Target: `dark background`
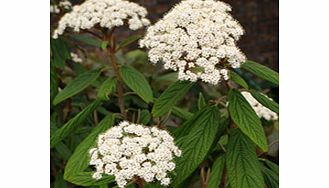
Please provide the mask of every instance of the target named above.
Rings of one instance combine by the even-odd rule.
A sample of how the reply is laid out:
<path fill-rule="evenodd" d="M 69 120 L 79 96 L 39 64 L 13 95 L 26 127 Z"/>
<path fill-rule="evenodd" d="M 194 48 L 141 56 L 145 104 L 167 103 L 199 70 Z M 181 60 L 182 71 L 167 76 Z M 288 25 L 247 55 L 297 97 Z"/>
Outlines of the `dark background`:
<path fill-rule="evenodd" d="M 248 59 L 264 64 L 278 71 L 279 54 L 278 53 L 279 38 L 278 34 L 279 24 L 279 13 L 278 9 L 279 5 L 278 0 L 221 0 L 232 6 L 232 16 L 239 21 L 245 30 L 245 35 L 239 40 L 239 46 L 246 55 Z M 135 0 L 133 1 L 145 7 L 146 7 L 149 13 L 148 18 L 150 18 L 153 23 L 163 16 L 164 13 L 168 11 L 171 7 L 181 0 Z"/>

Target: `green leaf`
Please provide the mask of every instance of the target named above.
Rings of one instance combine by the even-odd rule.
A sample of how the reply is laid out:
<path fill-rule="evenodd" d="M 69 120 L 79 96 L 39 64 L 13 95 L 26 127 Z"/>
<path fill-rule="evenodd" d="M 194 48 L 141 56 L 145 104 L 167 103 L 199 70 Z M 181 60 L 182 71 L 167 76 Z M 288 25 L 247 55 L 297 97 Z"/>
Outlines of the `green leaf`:
<path fill-rule="evenodd" d="M 187 121 L 186 121 L 176 129 L 175 130 L 173 133 L 174 137 L 178 139 L 179 138 L 186 136 L 190 132 L 193 127 L 195 122 L 199 120 L 201 121 L 198 123 L 202 123 L 203 119 L 199 117 L 206 113 L 204 112 L 209 110 L 206 108 L 202 108 L 204 109 L 200 110 L 187 119 Z"/>
<path fill-rule="evenodd" d="M 102 43 L 104 46 L 103 42 L 100 40 L 99 39 L 88 36 L 87 35 L 75 34 L 76 35 L 71 35 L 72 38 L 83 43 L 96 47 L 100 48 L 102 47 Z"/>
<path fill-rule="evenodd" d="M 62 142 L 60 142 L 56 145 L 55 149 L 60 155 L 64 160 L 68 160 L 72 154 L 71 150 Z"/>
<path fill-rule="evenodd" d="M 265 181 L 265 185 L 266 184 L 268 188 L 279 188 L 279 176 L 269 169 L 265 167 L 263 167 L 262 170 L 263 176 Z"/>
<path fill-rule="evenodd" d="M 99 134 L 105 131 L 111 127 L 114 123 L 115 118 L 114 114 L 110 114 L 105 117 L 92 131 L 77 147 L 68 162 L 65 168 L 64 178 L 68 181 L 75 184 L 83 186 L 99 185 L 110 182 L 114 181 L 113 177 L 107 176 L 98 181 L 92 178 L 92 172 L 83 172 L 89 165 L 90 156 L 89 155 L 89 151 L 96 143 L 97 138 Z"/>
<path fill-rule="evenodd" d="M 49 100 L 53 101 L 54 97 L 58 94 L 58 79 L 57 75 L 56 70 L 53 65 L 52 67 L 51 65 L 50 74 L 50 97 L 51 99 Z"/>
<path fill-rule="evenodd" d="M 103 184 L 98 187 L 100 188 L 108 188 L 108 184 Z"/>
<path fill-rule="evenodd" d="M 160 183 L 156 182 L 158 183 L 146 183 L 144 186 L 144 188 L 163 188 L 162 184 L 161 186 Z"/>
<path fill-rule="evenodd" d="M 74 184 L 81 186 L 89 187 L 90 186 L 97 186 L 107 184 L 115 181 L 114 176 L 103 175 L 102 179 L 98 180 L 92 178 L 93 172 L 78 172 L 73 175 L 68 177 L 67 181 L 68 181 Z"/>
<path fill-rule="evenodd" d="M 174 106 L 172 109 L 172 113 L 180 118 L 184 119 L 185 120 L 186 120 L 192 117 L 193 115 L 194 114 L 190 112 L 178 107 Z"/>
<path fill-rule="evenodd" d="M 101 44 L 101 49 L 106 50 L 108 45 L 108 41 L 102 41 Z"/>
<path fill-rule="evenodd" d="M 233 71 L 230 71 L 229 74 L 230 79 L 241 86 L 246 89 L 249 89 L 249 87 L 245 80 L 239 75 Z"/>
<path fill-rule="evenodd" d="M 262 167 L 262 171 L 265 182 L 268 188 L 278 188 L 279 186 L 279 166 L 274 163 L 268 160 L 264 159 L 262 159 L 264 163 L 260 162 L 260 163 Z"/>
<path fill-rule="evenodd" d="M 81 74 L 78 76 L 65 87 L 55 98 L 53 102 L 54 106 L 55 105 L 77 94 L 82 91 L 95 81 L 99 76 L 100 75 L 100 71 L 98 70 L 93 70 Z"/>
<path fill-rule="evenodd" d="M 260 164 L 257 158 L 256 152 L 256 148 L 249 138 L 244 135 L 240 130 L 237 129 L 232 132 L 227 148 L 226 157 L 226 164 L 228 176 L 229 183 L 232 188 L 261 188 L 265 187 L 264 180 L 262 176 Z"/>
<path fill-rule="evenodd" d="M 219 155 L 213 164 L 212 169 L 211 167 L 211 171 L 210 178 L 208 184 L 208 188 L 218 188 L 222 178 L 223 170 L 224 172 L 225 162 L 225 156 L 223 155 Z"/>
<path fill-rule="evenodd" d="M 126 188 L 136 188 L 133 181 L 131 181 L 127 183 L 125 187 Z M 119 188 L 117 185 L 113 187 L 111 188 Z M 146 184 L 144 184 L 144 188 L 147 188 Z"/>
<path fill-rule="evenodd" d="M 139 96 L 147 103 L 152 102 L 153 100 L 153 94 L 151 88 L 149 84 L 145 78 L 144 75 L 135 69 L 129 66 L 122 66 L 120 69 L 120 73 L 124 82 L 125 82 L 128 87 L 132 90 Z"/>
<path fill-rule="evenodd" d="M 109 100 L 108 94 L 109 95 L 114 92 L 116 91 L 116 80 L 113 78 L 109 78 L 105 80 L 100 87 L 98 91 L 97 98 L 101 100 Z"/>
<path fill-rule="evenodd" d="M 77 127 L 83 123 L 86 119 L 101 103 L 98 99 L 90 104 L 73 118 L 71 119 L 53 134 L 52 135 L 50 141 L 51 148 L 52 148 L 74 131 Z"/>
<path fill-rule="evenodd" d="M 69 57 L 70 59 L 70 54 L 69 52 L 66 44 L 62 37 L 59 37 L 59 38 L 55 40 L 56 39 L 51 39 L 51 52 L 53 59 L 52 57 L 52 62 L 55 67 L 63 69 L 65 66 L 65 62 Z"/>
<path fill-rule="evenodd" d="M 266 138 L 264 130 L 261 124 L 261 122 L 259 118 L 255 112 L 247 101 L 240 92 L 234 89 L 230 91 L 228 96 L 229 100 L 229 103 L 228 107 L 230 115 L 234 123 L 239 127 L 242 132 L 246 135 L 264 151 L 268 150 L 267 138 Z"/>
<path fill-rule="evenodd" d="M 60 172 L 58 172 L 55 178 L 54 187 L 55 188 L 62 188 L 67 187 L 67 185 L 63 178 L 63 174 L 60 170 Z"/>
<path fill-rule="evenodd" d="M 177 72 L 170 72 L 172 73 L 168 73 L 163 75 L 156 76 L 154 79 L 158 85 L 159 84 L 165 82 L 172 83 L 177 81 L 178 76 Z"/>
<path fill-rule="evenodd" d="M 118 49 L 121 48 L 125 47 L 134 42 L 140 39 L 142 37 L 139 35 L 133 35 L 129 37 L 124 40 L 118 45 Z"/>
<path fill-rule="evenodd" d="M 125 56 L 127 63 L 127 64 L 134 63 L 144 63 L 148 61 L 148 56 L 146 52 L 138 49 L 137 50 L 133 50 L 126 53 Z"/>
<path fill-rule="evenodd" d="M 206 103 L 203 95 L 200 91 L 198 101 L 198 108 L 199 110 L 205 107 L 206 105 Z"/>
<path fill-rule="evenodd" d="M 250 92 L 253 97 L 259 102 L 266 107 L 276 113 L 279 114 L 279 107 L 278 103 L 277 103 L 269 98 L 263 94 L 254 90 L 251 90 Z"/>
<path fill-rule="evenodd" d="M 160 96 L 155 102 L 154 107 L 153 105 L 152 113 L 154 117 L 158 117 L 163 115 L 165 114 L 173 108 L 177 102 L 183 98 L 188 91 L 193 85 L 194 84 L 193 82 L 183 81 L 177 81 L 168 87 Z"/>
<path fill-rule="evenodd" d="M 258 76 L 259 77 L 264 79 L 278 86 L 279 84 L 279 74 L 271 69 L 265 66 L 252 61 L 247 61 L 241 65 L 242 68 Z"/>
<path fill-rule="evenodd" d="M 182 139 L 178 140 L 177 143 L 179 147 L 182 151 L 182 156 L 177 159 L 176 165 L 176 169 L 177 175 L 174 180 L 172 186 L 176 187 L 180 184 L 194 172 L 202 162 L 205 158 L 210 150 L 215 140 L 217 134 L 220 127 L 220 114 L 217 107 L 207 107 L 198 117 L 195 121 L 190 124 L 191 129 L 187 135 Z"/>
<path fill-rule="evenodd" d="M 141 111 L 140 116 L 140 123 L 144 125 L 147 125 L 151 119 L 151 116 L 149 111 L 145 109 Z"/>
<path fill-rule="evenodd" d="M 259 160 L 263 161 L 266 166 L 272 171 L 276 174 L 279 175 L 279 166 L 275 163 L 266 159 L 261 159 Z"/>

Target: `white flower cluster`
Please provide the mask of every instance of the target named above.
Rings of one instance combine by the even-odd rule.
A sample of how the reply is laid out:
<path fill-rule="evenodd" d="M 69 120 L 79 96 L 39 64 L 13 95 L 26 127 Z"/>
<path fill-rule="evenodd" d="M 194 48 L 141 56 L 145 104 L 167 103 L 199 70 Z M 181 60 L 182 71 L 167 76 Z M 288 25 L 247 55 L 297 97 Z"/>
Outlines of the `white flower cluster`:
<path fill-rule="evenodd" d="M 82 63 L 83 60 L 78 56 L 78 54 L 72 52 L 70 53 L 72 61 L 78 63 Z"/>
<path fill-rule="evenodd" d="M 144 179 L 147 183 L 156 180 L 160 181 L 162 185 L 166 186 L 170 184 L 170 179 L 167 175 L 167 173 L 175 169 L 175 164 L 173 161 L 174 156 L 179 157 L 181 156 L 181 151 L 175 146 L 173 137 L 166 130 L 161 130 L 155 127 L 148 127 L 123 121 L 117 126 L 112 127 L 104 133 L 99 135 L 98 140 L 97 147 L 90 150 L 91 160 L 89 164 L 95 166 L 96 170 L 92 177 L 96 179 L 101 179 L 103 173 L 110 175 L 114 175 L 117 183 L 119 187 L 124 187 L 127 183 L 130 180 L 138 177 Z"/>
<path fill-rule="evenodd" d="M 201 79 L 202 81 L 216 85 L 222 79 L 226 80 L 229 79 L 226 67 L 238 68 L 241 63 L 245 61 L 245 56 L 236 45 L 236 42 L 244 32 L 240 24 L 228 13 L 231 9 L 230 6 L 222 2 L 213 0 L 184 0 L 177 5 L 159 21 L 154 25 L 148 28 L 146 36 L 140 42 L 140 46 L 150 49 L 148 53 L 151 62 L 156 63 L 162 60 L 165 69 L 171 69 L 178 72 L 178 79 L 194 81 Z"/>
<path fill-rule="evenodd" d="M 56 14 L 60 13 L 60 8 L 64 9 L 65 10 L 70 10 L 72 6 L 71 2 L 67 0 L 62 0 L 64 1 L 60 1 L 59 4 L 60 5 L 50 5 L 50 13 L 52 13 Z"/>
<path fill-rule="evenodd" d="M 89 29 L 93 27 L 98 24 L 102 27 L 108 28 L 110 29 L 114 27 L 123 25 L 127 22 L 131 30 L 136 30 L 150 24 L 149 20 L 145 18 L 147 14 L 147 10 L 135 3 L 130 2 L 123 0 L 87 0 L 80 5 L 74 6 L 72 11 L 64 15 L 59 22 L 58 28 L 54 31 L 53 38 L 57 38 L 59 35 L 63 34 L 66 28 L 71 27 L 75 32 L 79 32 L 82 29 Z"/>
<path fill-rule="evenodd" d="M 278 119 L 278 115 L 277 114 L 266 107 L 264 106 L 255 99 L 249 92 L 243 91 L 241 93 L 252 107 L 258 116 L 258 117 L 263 118 L 269 121 L 272 120 L 276 120 Z M 273 100 L 272 99 L 268 97 L 271 100 Z M 265 96 L 267 97 L 268 96 L 264 95 Z"/>

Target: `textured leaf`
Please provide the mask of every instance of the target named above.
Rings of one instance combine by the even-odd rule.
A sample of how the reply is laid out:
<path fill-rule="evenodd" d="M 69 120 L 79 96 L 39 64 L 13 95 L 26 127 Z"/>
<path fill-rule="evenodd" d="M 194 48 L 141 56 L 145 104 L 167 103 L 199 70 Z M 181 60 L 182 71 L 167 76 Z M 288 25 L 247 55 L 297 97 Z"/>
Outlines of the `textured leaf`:
<path fill-rule="evenodd" d="M 151 119 L 151 116 L 149 111 L 145 109 L 141 111 L 140 118 L 140 123 L 144 125 L 147 125 Z"/>
<path fill-rule="evenodd" d="M 279 186 L 279 169 L 278 165 L 268 160 L 262 158 L 263 162 L 260 162 L 260 163 L 262 167 L 262 172 L 264 177 L 265 183 L 266 184 L 268 188 L 278 188 Z"/>
<path fill-rule="evenodd" d="M 98 180 L 93 179 L 92 176 L 93 172 L 79 172 L 72 175 L 68 176 L 66 180 L 74 184 L 82 186 L 97 186 L 107 184 L 115 181 L 114 176 L 103 175 L 102 179 Z"/>
<path fill-rule="evenodd" d="M 102 184 L 104 185 L 99 185 L 99 188 L 108 188 L 108 184 Z"/>
<path fill-rule="evenodd" d="M 61 141 L 74 131 L 78 126 L 82 124 L 89 115 L 93 113 L 93 112 L 101 103 L 98 99 L 90 104 L 73 118 L 71 119 L 53 134 L 52 135 L 50 140 L 51 142 L 50 144 L 52 148 Z"/>
<path fill-rule="evenodd" d="M 190 132 L 194 125 L 194 123 L 200 119 L 200 124 L 204 120 L 199 118 L 206 112 L 204 111 L 208 111 L 208 109 L 207 108 L 203 108 L 194 114 L 189 118 L 174 131 L 173 134 L 175 138 L 180 138 L 185 136 Z"/>
<path fill-rule="evenodd" d="M 96 47 L 101 48 L 102 46 L 102 41 L 98 39 L 85 35 L 77 34 L 73 35 L 71 35 L 72 38 L 83 43 Z"/>
<path fill-rule="evenodd" d="M 68 160 L 72 154 L 71 150 L 62 142 L 60 142 L 56 145 L 55 149 L 60 155 L 63 159 Z"/>
<path fill-rule="evenodd" d="M 279 188 L 279 176 L 269 169 L 265 167 L 263 167 L 262 170 L 264 178 L 265 183 L 268 188 Z"/>
<path fill-rule="evenodd" d="M 104 184 L 103 182 L 109 183 L 109 182 L 113 181 L 113 177 L 106 177 L 98 181 L 92 179 L 92 172 L 83 172 L 89 165 L 90 156 L 89 155 L 89 151 L 96 143 L 97 138 L 99 134 L 105 131 L 111 127 L 114 124 L 115 116 L 111 114 L 105 117 L 92 131 L 77 147 L 68 162 L 65 168 L 64 178 L 68 181 L 75 184 L 83 186 L 99 185 Z"/>
<path fill-rule="evenodd" d="M 230 113 L 230 115 L 234 123 L 239 127 L 242 132 L 246 135 L 264 151 L 268 150 L 267 138 L 266 138 L 264 130 L 261 124 L 261 122 L 259 118 L 255 112 L 247 101 L 240 92 L 234 89 L 235 90 L 230 90 L 228 97 L 229 99 L 229 104 L 228 108 Z"/>
<path fill-rule="evenodd" d="M 101 100 L 109 100 L 108 94 L 109 95 L 114 92 L 116 91 L 116 80 L 114 78 L 110 78 L 108 79 L 107 79 L 103 82 L 98 91 L 98 93 L 97 98 Z"/>
<path fill-rule="evenodd" d="M 187 135 L 181 140 L 177 141 L 180 149 L 182 150 L 182 157 L 177 158 L 176 166 L 177 164 L 176 171 L 177 174 L 172 184 L 173 187 L 176 187 L 180 184 L 194 172 L 198 167 L 200 163 L 204 160 L 212 146 L 215 140 L 217 134 L 220 127 L 220 115 L 217 107 L 208 107 L 200 114 L 196 120 L 189 125 L 191 129 Z"/>
<path fill-rule="evenodd" d="M 256 148 L 249 138 L 244 135 L 240 130 L 236 129 L 232 133 L 229 139 L 229 142 L 227 147 L 226 158 L 226 164 L 228 176 L 229 183 L 232 188 L 264 188 L 265 186 L 260 164 L 257 158 L 256 152 Z"/>
<path fill-rule="evenodd" d="M 279 175 L 279 166 L 276 164 L 266 159 L 264 159 L 264 162 L 266 166 L 268 166 L 269 169 L 278 175 Z"/>
<path fill-rule="evenodd" d="M 206 105 L 206 103 L 203 95 L 200 91 L 198 101 L 198 108 L 199 110 L 205 107 Z"/>
<path fill-rule="evenodd" d="M 172 113 L 180 118 L 184 119 L 185 120 L 186 120 L 192 117 L 193 115 L 194 114 L 190 112 L 178 107 L 174 106 L 172 109 Z"/>
<path fill-rule="evenodd" d="M 230 79 L 241 86 L 246 89 L 249 89 L 249 87 L 245 80 L 239 75 L 233 71 L 230 71 L 229 74 Z"/>
<path fill-rule="evenodd" d="M 242 68 L 270 82 L 278 86 L 279 84 L 279 74 L 271 69 L 265 66 L 252 61 L 247 61 L 241 65 Z"/>
<path fill-rule="evenodd" d="M 263 105 L 274 112 L 278 114 L 279 114 L 279 106 L 275 101 L 271 100 L 266 96 L 265 95 L 254 90 L 251 90 L 250 92 L 255 99 Z"/>
<path fill-rule="evenodd" d="M 152 102 L 153 100 L 153 94 L 151 88 L 149 84 L 145 78 L 144 75 L 135 69 L 129 66 L 122 66 L 120 70 L 121 75 L 123 79 L 123 80 L 130 89 L 132 90 L 139 96 L 147 103 Z"/>
<path fill-rule="evenodd" d="M 218 188 L 221 181 L 223 172 L 225 165 L 225 157 L 224 155 L 220 155 L 215 161 L 212 166 L 211 171 L 210 178 L 208 184 L 208 188 Z"/>
<path fill-rule="evenodd" d="M 168 87 L 160 96 L 155 102 L 155 103 L 152 110 L 152 114 L 156 117 L 162 116 L 172 109 L 178 101 L 184 97 L 184 96 L 193 85 L 193 82 L 183 81 L 177 81 Z"/>
<path fill-rule="evenodd" d="M 65 87 L 55 98 L 53 102 L 54 106 L 55 105 L 77 94 L 82 91 L 95 81 L 99 76 L 100 75 L 100 71 L 98 70 L 93 70 L 81 74 L 78 76 Z"/>
<path fill-rule="evenodd" d="M 122 48 L 127 46 L 132 43 L 140 39 L 142 37 L 139 35 L 133 35 L 129 37 L 124 40 L 120 43 L 119 42 L 118 48 Z"/>

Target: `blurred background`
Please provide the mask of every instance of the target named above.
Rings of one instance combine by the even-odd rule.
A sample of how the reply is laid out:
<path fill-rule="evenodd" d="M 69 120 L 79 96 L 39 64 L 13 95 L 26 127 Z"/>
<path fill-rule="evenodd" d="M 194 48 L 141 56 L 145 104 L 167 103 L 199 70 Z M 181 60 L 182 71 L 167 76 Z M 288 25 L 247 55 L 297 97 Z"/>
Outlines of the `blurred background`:
<path fill-rule="evenodd" d="M 221 0 L 232 6 L 232 16 L 239 21 L 245 30 L 245 35 L 239 40 L 239 45 L 242 50 L 247 56 L 248 59 L 258 62 L 278 71 L 279 65 L 278 66 L 279 58 L 278 50 L 279 46 L 279 0 Z M 178 2 L 181 0 L 129 0 L 135 2 L 147 8 L 149 13 L 148 18 L 154 23 L 159 19 Z M 120 32 L 122 39 L 133 33 L 129 33 L 130 30 L 124 29 Z M 83 2 L 83 0 L 71 0 L 72 4 L 79 4 Z"/>
<path fill-rule="evenodd" d="M 239 45 L 242 50 L 247 56 L 248 59 L 258 62 L 278 71 L 279 65 L 279 56 L 278 52 L 279 44 L 279 34 L 278 36 L 279 28 L 279 4 L 278 0 L 221 0 L 232 6 L 232 16 L 239 21 L 245 30 L 245 35 L 239 40 Z M 129 0 L 135 2 L 147 8 L 149 14 L 148 18 L 154 23 L 165 15 L 164 14 L 181 0 Z M 125 38 L 135 32 L 122 28 L 120 30 L 118 38 Z M 85 0 L 71 0 L 72 4 L 81 4 Z M 57 22 L 62 15 L 60 15 L 56 18 L 51 20 L 52 24 Z M 139 31 L 141 35 L 145 31 Z M 137 46 L 132 46 L 130 47 L 134 48 Z M 57 2 L 57 0 L 52 1 Z"/>
<path fill-rule="evenodd" d="M 245 30 L 245 34 L 239 42 L 239 46 L 246 55 L 248 59 L 264 64 L 278 71 L 278 63 L 279 59 L 278 48 L 279 43 L 278 41 L 279 37 L 278 33 L 279 27 L 279 12 L 278 10 L 279 4 L 278 0 L 221 0 L 232 6 L 232 16 L 239 21 Z M 174 5 L 181 0 L 132 0 L 146 7 L 149 12 L 149 17 L 153 23 L 160 18 Z"/>

